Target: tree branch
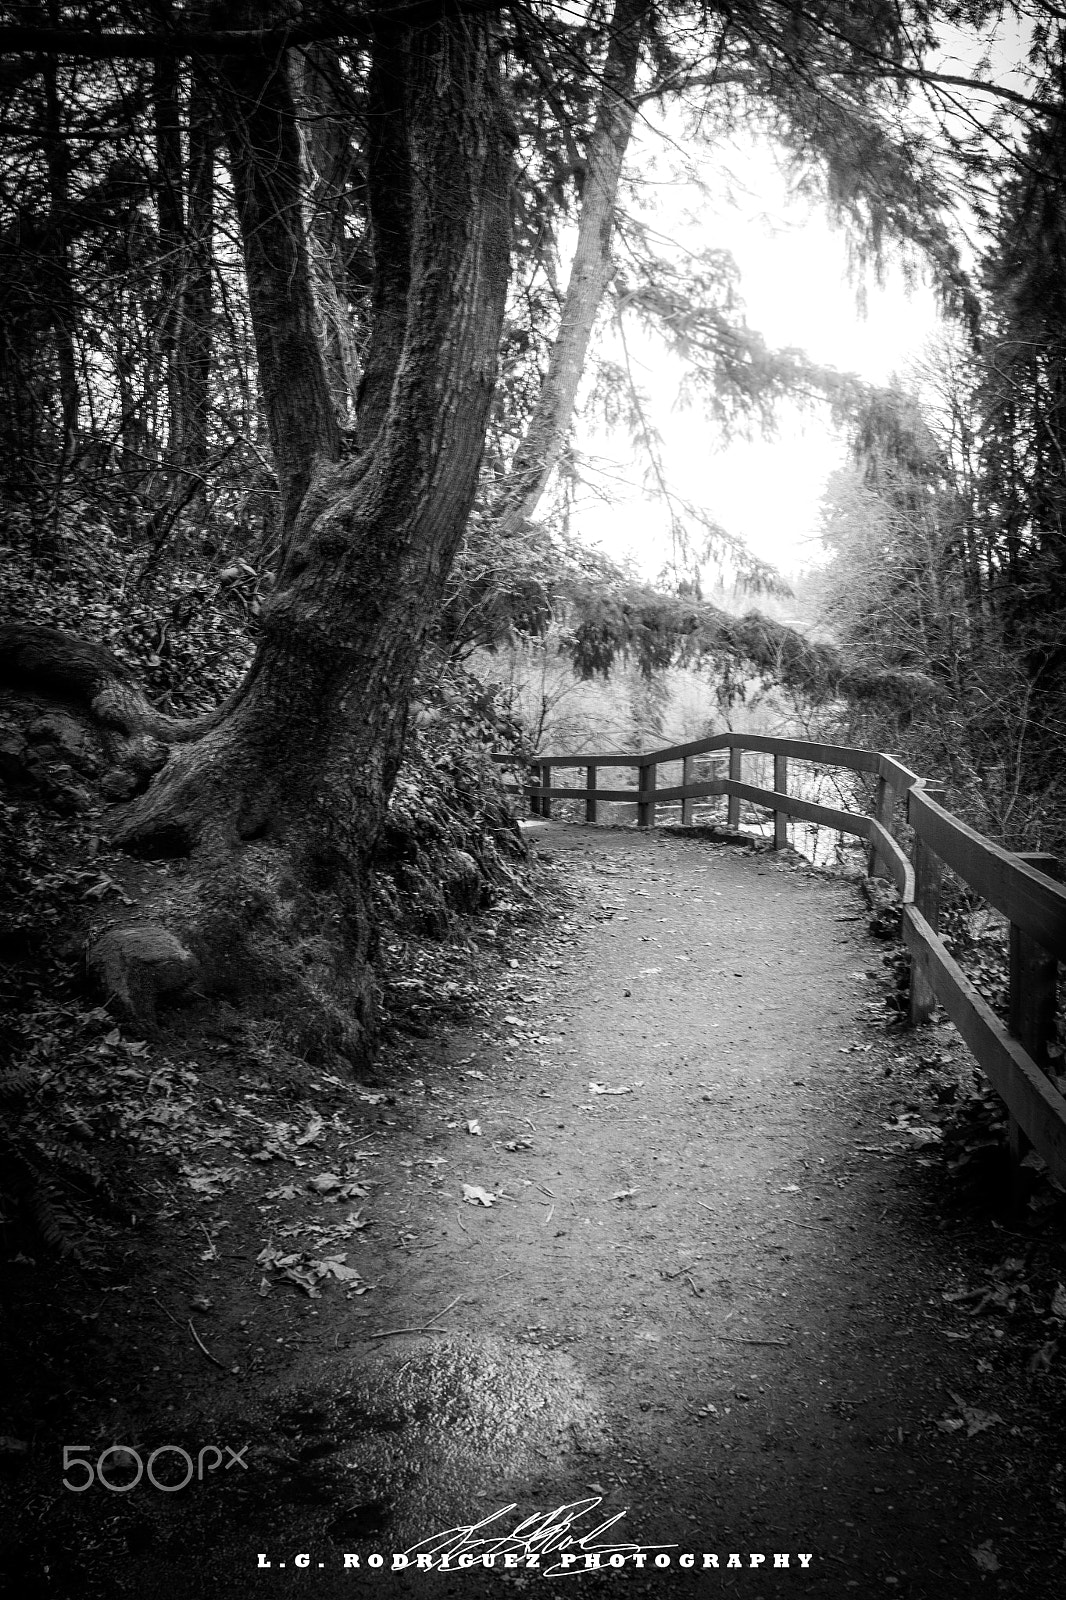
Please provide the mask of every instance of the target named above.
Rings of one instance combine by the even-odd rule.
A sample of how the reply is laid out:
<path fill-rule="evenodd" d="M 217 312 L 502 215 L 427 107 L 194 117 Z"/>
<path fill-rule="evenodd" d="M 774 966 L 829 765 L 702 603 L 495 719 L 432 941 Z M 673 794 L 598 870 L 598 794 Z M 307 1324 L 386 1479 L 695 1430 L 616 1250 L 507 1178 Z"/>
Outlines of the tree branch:
<path fill-rule="evenodd" d="M 509 0 L 412 0 L 406 4 L 349 14 L 344 6 L 333 10 L 331 16 L 316 21 L 256 29 L 190 30 L 186 29 L 114 33 L 101 30 L 11 24 L 0 28 L 0 55 L 41 54 L 88 59 L 155 59 L 173 56 L 274 56 L 288 48 L 320 42 L 367 41 L 379 28 L 424 26 L 449 14 L 480 14 L 502 10 Z"/>

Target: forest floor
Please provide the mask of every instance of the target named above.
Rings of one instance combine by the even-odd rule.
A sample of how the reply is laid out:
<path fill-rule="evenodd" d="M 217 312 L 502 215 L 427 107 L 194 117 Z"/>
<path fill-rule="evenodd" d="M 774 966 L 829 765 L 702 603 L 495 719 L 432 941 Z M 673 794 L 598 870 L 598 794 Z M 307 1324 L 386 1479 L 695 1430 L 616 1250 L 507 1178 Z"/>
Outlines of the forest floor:
<path fill-rule="evenodd" d="M 369 1084 L 291 1067 L 287 1085 L 241 1057 L 223 1033 L 151 1063 L 156 1125 L 187 1134 L 175 1184 L 146 1149 L 141 1177 L 151 1221 L 122 1272 L 80 1288 L 28 1260 L 15 1302 L 2 1508 L 17 1596 L 473 1595 L 533 1592 L 559 1566 L 596 1592 L 936 1596 L 1060 1596 L 1066 1561 L 1062 1236 L 978 1204 L 943 1159 L 938 1120 L 973 1067 L 948 1023 L 905 1032 L 893 1007 L 893 976 L 855 884 L 802 861 L 680 834 L 548 824 L 534 830 L 545 873 L 562 887 L 540 920 L 475 927 L 463 970 L 482 1000 L 451 1018 L 426 1009 L 416 1034 L 396 1035 Z M 458 1565 L 483 1540 L 502 1540 L 493 1568 Z M 107 1036 L 134 1076 L 146 1046 Z M 418 1571 L 416 1555 L 448 1549 L 450 1570 Z M 149 1482 L 175 1484 L 186 1474 L 180 1446 L 203 1475 L 172 1493 Z"/>

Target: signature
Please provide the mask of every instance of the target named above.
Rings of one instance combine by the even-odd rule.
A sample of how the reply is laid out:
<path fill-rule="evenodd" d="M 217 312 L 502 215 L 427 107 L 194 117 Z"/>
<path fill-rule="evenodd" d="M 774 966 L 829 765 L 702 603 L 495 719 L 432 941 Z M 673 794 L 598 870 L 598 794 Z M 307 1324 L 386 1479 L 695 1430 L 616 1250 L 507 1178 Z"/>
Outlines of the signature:
<path fill-rule="evenodd" d="M 593 1516 L 603 1499 L 596 1496 L 564 1504 L 550 1512 L 534 1513 L 505 1533 L 491 1527 L 517 1509 L 517 1503 L 506 1504 L 476 1523 L 460 1525 L 430 1535 L 403 1552 L 404 1562 L 425 1570 L 446 1569 L 477 1564 L 531 1567 L 548 1576 L 577 1573 L 604 1564 L 619 1566 L 628 1561 L 642 1567 L 647 1553 L 675 1549 L 676 1545 L 608 1541 L 604 1538 L 628 1513 L 621 1510 L 581 1532 L 576 1524 Z"/>

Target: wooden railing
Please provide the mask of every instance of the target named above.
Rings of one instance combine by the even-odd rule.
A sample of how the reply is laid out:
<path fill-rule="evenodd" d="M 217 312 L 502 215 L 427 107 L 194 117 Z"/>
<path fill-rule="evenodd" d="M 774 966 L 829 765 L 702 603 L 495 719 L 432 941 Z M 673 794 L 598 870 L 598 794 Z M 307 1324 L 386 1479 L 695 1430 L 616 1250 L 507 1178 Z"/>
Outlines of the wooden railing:
<path fill-rule="evenodd" d="M 1066 890 L 1057 881 L 1058 863 L 1046 854 L 1011 854 L 962 822 L 943 806 L 943 791 L 886 754 L 850 747 L 745 734 L 728 733 L 651 752 L 537 756 L 524 763 L 503 755 L 494 758 L 504 766 L 532 768 L 534 780 L 511 788 L 528 796 L 535 816 L 550 817 L 552 800 L 585 801 L 585 821 L 596 822 L 601 801 L 636 801 L 638 827 L 655 827 L 657 806 L 680 802 L 682 823 L 691 823 L 694 801 L 726 795 L 728 824 L 738 827 L 742 800 L 774 813 L 773 847 L 787 846 L 787 820 L 791 817 L 859 837 L 867 843 L 870 874 L 891 878 L 901 898 L 903 938 L 911 959 L 911 1023 L 927 1022 L 939 1000 L 1008 1109 L 1012 1151 L 1018 1160 L 1033 1146 L 1059 1184 L 1066 1186 L 1066 1100 L 1045 1073 L 1054 1029 L 1057 965 L 1066 958 Z M 1005 1027 L 950 954 L 938 932 L 942 870 L 946 867 L 1010 922 L 1009 1024 Z M 840 769 L 875 779 L 872 814 L 820 805 L 788 792 L 790 760 Z M 773 755 L 773 790 L 743 782 L 744 752 Z M 599 788 L 596 780 L 600 768 L 637 769 L 637 789 Z M 728 757 L 728 775 L 693 778 L 697 757 Z M 914 839 L 910 858 L 893 833 L 897 807 L 903 808 Z M 585 788 L 553 785 L 552 772 L 570 768 L 586 769 Z M 681 784 L 658 786 L 659 768 L 680 762 Z"/>

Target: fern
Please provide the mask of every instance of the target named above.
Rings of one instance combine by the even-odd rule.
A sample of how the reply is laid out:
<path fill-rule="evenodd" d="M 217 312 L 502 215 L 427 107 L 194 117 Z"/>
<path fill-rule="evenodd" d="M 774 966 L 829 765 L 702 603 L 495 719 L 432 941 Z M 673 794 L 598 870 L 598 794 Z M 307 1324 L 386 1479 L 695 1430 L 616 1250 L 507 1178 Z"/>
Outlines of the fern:
<path fill-rule="evenodd" d="M 19 1103 L 28 1098 L 39 1082 L 39 1070 L 30 1066 L 23 1066 L 21 1068 L 0 1072 L 0 1103 Z"/>
<path fill-rule="evenodd" d="M 73 1236 L 76 1231 L 84 1231 L 84 1225 L 73 1210 L 69 1208 L 53 1184 L 35 1174 L 35 1180 L 30 1188 L 25 1204 L 26 1212 L 35 1232 L 50 1251 L 62 1258 L 71 1259 L 83 1267 L 87 1258 Z"/>

